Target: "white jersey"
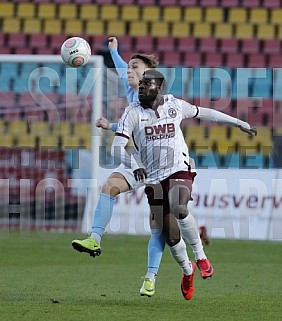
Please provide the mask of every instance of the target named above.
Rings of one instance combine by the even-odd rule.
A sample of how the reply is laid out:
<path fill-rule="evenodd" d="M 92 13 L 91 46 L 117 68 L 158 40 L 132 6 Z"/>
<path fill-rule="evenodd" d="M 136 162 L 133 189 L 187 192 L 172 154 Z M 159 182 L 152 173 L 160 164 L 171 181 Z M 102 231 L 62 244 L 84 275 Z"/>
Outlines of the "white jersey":
<path fill-rule="evenodd" d="M 197 116 L 199 111 L 197 107 L 185 101 L 178 99 L 171 95 L 164 95 L 164 104 L 159 106 L 157 111 L 150 109 L 144 109 L 139 102 L 133 103 L 126 108 L 118 124 L 116 135 L 121 135 L 128 138 L 132 136 L 136 146 L 138 155 L 146 170 L 149 179 L 161 181 L 176 172 L 188 169 L 189 155 L 187 144 L 185 142 L 180 126 L 182 119 L 187 118 L 192 118 Z"/>

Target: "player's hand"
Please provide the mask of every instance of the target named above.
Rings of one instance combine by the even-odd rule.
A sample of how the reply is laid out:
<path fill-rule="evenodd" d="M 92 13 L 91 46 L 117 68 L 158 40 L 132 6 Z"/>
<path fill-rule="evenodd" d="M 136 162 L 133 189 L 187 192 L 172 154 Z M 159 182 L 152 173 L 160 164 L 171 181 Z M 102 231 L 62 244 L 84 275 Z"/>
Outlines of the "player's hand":
<path fill-rule="evenodd" d="M 244 127 L 239 125 L 238 128 L 242 131 L 249 134 L 251 136 L 255 136 L 257 135 L 257 131 L 256 128 L 251 127 L 250 129 L 244 128 Z"/>
<path fill-rule="evenodd" d="M 118 47 L 118 41 L 116 37 L 109 37 L 108 39 L 109 41 L 108 46 L 109 50 L 113 49 L 117 49 Z"/>
<path fill-rule="evenodd" d="M 109 126 L 110 122 L 104 117 L 99 117 L 101 118 L 97 119 L 96 123 L 96 127 L 108 130 L 109 128 Z"/>
<path fill-rule="evenodd" d="M 145 181 L 146 177 L 147 179 L 147 174 L 145 169 L 143 168 L 139 168 L 133 171 L 134 175 L 136 181 Z"/>

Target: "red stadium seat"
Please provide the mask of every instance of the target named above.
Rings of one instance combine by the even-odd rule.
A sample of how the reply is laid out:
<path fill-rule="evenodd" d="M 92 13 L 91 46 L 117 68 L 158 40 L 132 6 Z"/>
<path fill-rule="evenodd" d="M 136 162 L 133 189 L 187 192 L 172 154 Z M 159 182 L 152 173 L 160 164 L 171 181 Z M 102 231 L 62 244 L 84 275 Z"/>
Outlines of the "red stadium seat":
<path fill-rule="evenodd" d="M 198 1 L 196 0 L 179 0 L 179 3 L 177 3 L 181 6 L 196 6 L 198 5 Z"/>
<path fill-rule="evenodd" d="M 238 40 L 236 39 L 222 39 L 220 42 L 220 51 L 223 53 L 236 53 L 238 52 L 239 44 Z"/>
<path fill-rule="evenodd" d="M 40 55 L 40 54 L 43 55 L 50 55 L 54 54 L 54 50 L 51 48 L 37 48 L 36 51 L 36 53 Z"/>
<path fill-rule="evenodd" d="M 154 40 L 152 37 L 148 36 L 140 36 L 135 38 L 135 50 L 138 51 L 149 53 L 154 51 Z"/>
<path fill-rule="evenodd" d="M 155 5 L 156 3 L 156 1 L 154 0 L 137 0 L 137 2 L 140 6 L 149 5 Z"/>
<path fill-rule="evenodd" d="M 9 48 L 5 47 L 6 48 L 0 47 L 0 54 L 11 54 L 12 52 L 13 51 Z"/>
<path fill-rule="evenodd" d="M 220 53 L 206 53 L 204 56 L 204 65 L 207 67 L 222 67 L 224 65 L 223 60 L 223 55 Z"/>
<path fill-rule="evenodd" d="M 31 48 L 25 47 L 27 48 L 16 48 L 15 50 L 15 54 L 33 54 L 33 52 L 32 48 Z"/>
<path fill-rule="evenodd" d="M 232 68 L 239 68 L 244 66 L 244 56 L 241 54 L 233 54 L 231 53 L 226 55 L 226 66 Z"/>
<path fill-rule="evenodd" d="M 213 53 L 217 51 L 218 47 L 217 39 L 213 38 L 201 38 L 203 39 L 199 39 L 199 48 L 201 52 L 209 53 Z"/>
<path fill-rule="evenodd" d="M 129 51 L 127 50 L 132 50 L 132 41 L 133 41 L 131 36 L 125 35 L 121 36 L 118 37 L 119 49 L 120 47 L 121 51 L 125 50 Z"/>
<path fill-rule="evenodd" d="M 201 53 L 184 53 L 183 65 L 186 67 L 198 67 L 202 66 L 202 57 Z"/>
<path fill-rule="evenodd" d="M 8 46 L 16 48 L 23 48 L 27 46 L 26 35 L 22 33 L 13 33 L 15 34 L 10 34 L 8 38 Z"/>
<path fill-rule="evenodd" d="M 5 35 L 4 34 L 0 32 L 0 47 L 3 47 L 5 42 Z"/>
<path fill-rule="evenodd" d="M 16 96 L 14 92 L 8 91 L 10 92 L 1 92 L 0 97 L 1 95 L 0 104 L 0 105 L 6 108 L 15 107 L 16 105 Z"/>
<path fill-rule="evenodd" d="M 161 37 L 156 39 L 156 47 L 157 51 L 167 51 L 171 52 L 175 51 L 175 39 L 172 37 Z"/>
<path fill-rule="evenodd" d="M 116 0 L 116 3 L 120 5 L 129 5 L 134 4 L 134 0 Z"/>
<path fill-rule="evenodd" d="M 194 52 L 196 48 L 196 42 L 195 38 L 192 38 L 186 37 L 184 38 L 179 38 L 177 42 L 177 45 L 178 51 L 183 52 Z"/>
<path fill-rule="evenodd" d="M 256 54 L 260 52 L 260 41 L 257 39 L 243 39 L 241 43 L 241 49 L 242 53 L 245 53 Z"/>
<path fill-rule="evenodd" d="M 263 0 L 262 7 L 265 8 L 281 8 L 281 0 Z"/>
<path fill-rule="evenodd" d="M 200 3 L 201 6 L 204 7 L 208 7 L 217 6 L 218 4 L 218 0 L 201 0 Z"/>
<path fill-rule="evenodd" d="M 268 40 L 264 40 L 263 43 L 263 53 L 266 54 L 280 54 L 281 52 L 281 41 L 278 39 L 270 39 Z"/>
<path fill-rule="evenodd" d="M 281 68 L 282 66 L 282 59 L 281 55 L 277 55 L 273 54 L 274 55 L 269 55 L 268 60 L 268 67 L 271 68 Z"/>
<path fill-rule="evenodd" d="M 257 54 L 250 54 L 248 55 L 247 56 L 247 67 L 252 68 L 265 68 L 266 66 L 266 59 L 265 55 Z"/>
<path fill-rule="evenodd" d="M 162 59 L 162 64 L 167 67 L 171 67 L 180 66 L 181 64 L 181 58 L 179 53 L 177 52 L 163 52 Z"/>
<path fill-rule="evenodd" d="M 259 8 L 260 6 L 260 0 L 242 0 L 241 6 L 247 8 Z"/>
<path fill-rule="evenodd" d="M 32 48 L 46 48 L 47 46 L 47 36 L 43 34 L 31 34 L 30 37 L 29 46 Z"/>
<path fill-rule="evenodd" d="M 62 34 L 57 34 L 59 35 L 55 34 L 57 35 L 51 35 L 50 37 L 50 41 L 48 45 L 48 48 L 54 49 L 61 48 L 61 46 L 63 43 L 67 38 L 67 36 Z"/>
<path fill-rule="evenodd" d="M 239 7 L 239 0 L 222 0 L 221 3 L 221 7 L 226 8 L 235 7 Z"/>

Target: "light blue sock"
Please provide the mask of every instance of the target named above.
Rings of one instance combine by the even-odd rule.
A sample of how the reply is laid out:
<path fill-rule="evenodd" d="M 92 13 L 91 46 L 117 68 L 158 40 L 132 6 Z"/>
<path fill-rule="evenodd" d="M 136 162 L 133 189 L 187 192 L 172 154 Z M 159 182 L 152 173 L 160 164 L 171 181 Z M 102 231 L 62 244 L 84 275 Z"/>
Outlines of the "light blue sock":
<path fill-rule="evenodd" d="M 147 274 L 149 274 L 153 273 L 157 275 L 161 261 L 163 253 L 165 246 L 165 239 L 163 235 L 160 230 L 156 229 L 152 229 L 151 232 L 151 237 L 148 244 L 148 270 Z"/>
<path fill-rule="evenodd" d="M 100 235 L 100 237 L 102 237 L 104 233 L 106 227 L 110 221 L 112 216 L 115 197 L 108 195 L 109 194 L 100 193 L 98 202 L 95 210 L 91 232 Z"/>

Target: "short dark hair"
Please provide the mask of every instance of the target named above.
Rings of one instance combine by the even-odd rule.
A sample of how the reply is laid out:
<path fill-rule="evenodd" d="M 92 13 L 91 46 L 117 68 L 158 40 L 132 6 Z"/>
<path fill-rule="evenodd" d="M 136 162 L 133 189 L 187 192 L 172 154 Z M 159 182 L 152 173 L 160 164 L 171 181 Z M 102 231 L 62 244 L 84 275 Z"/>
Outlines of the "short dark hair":
<path fill-rule="evenodd" d="M 143 61 L 145 65 L 149 68 L 155 68 L 157 67 L 159 63 L 156 56 L 152 54 L 153 55 L 149 55 L 141 53 L 134 53 L 130 58 L 130 60 L 135 59 L 139 59 Z"/>
<path fill-rule="evenodd" d="M 155 69 L 149 69 L 145 71 L 143 75 L 149 75 L 153 76 L 156 81 L 157 81 L 158 85 L 158 86 L 163 87 L 165 86 L 165 78 L 163 74 Z"/>

